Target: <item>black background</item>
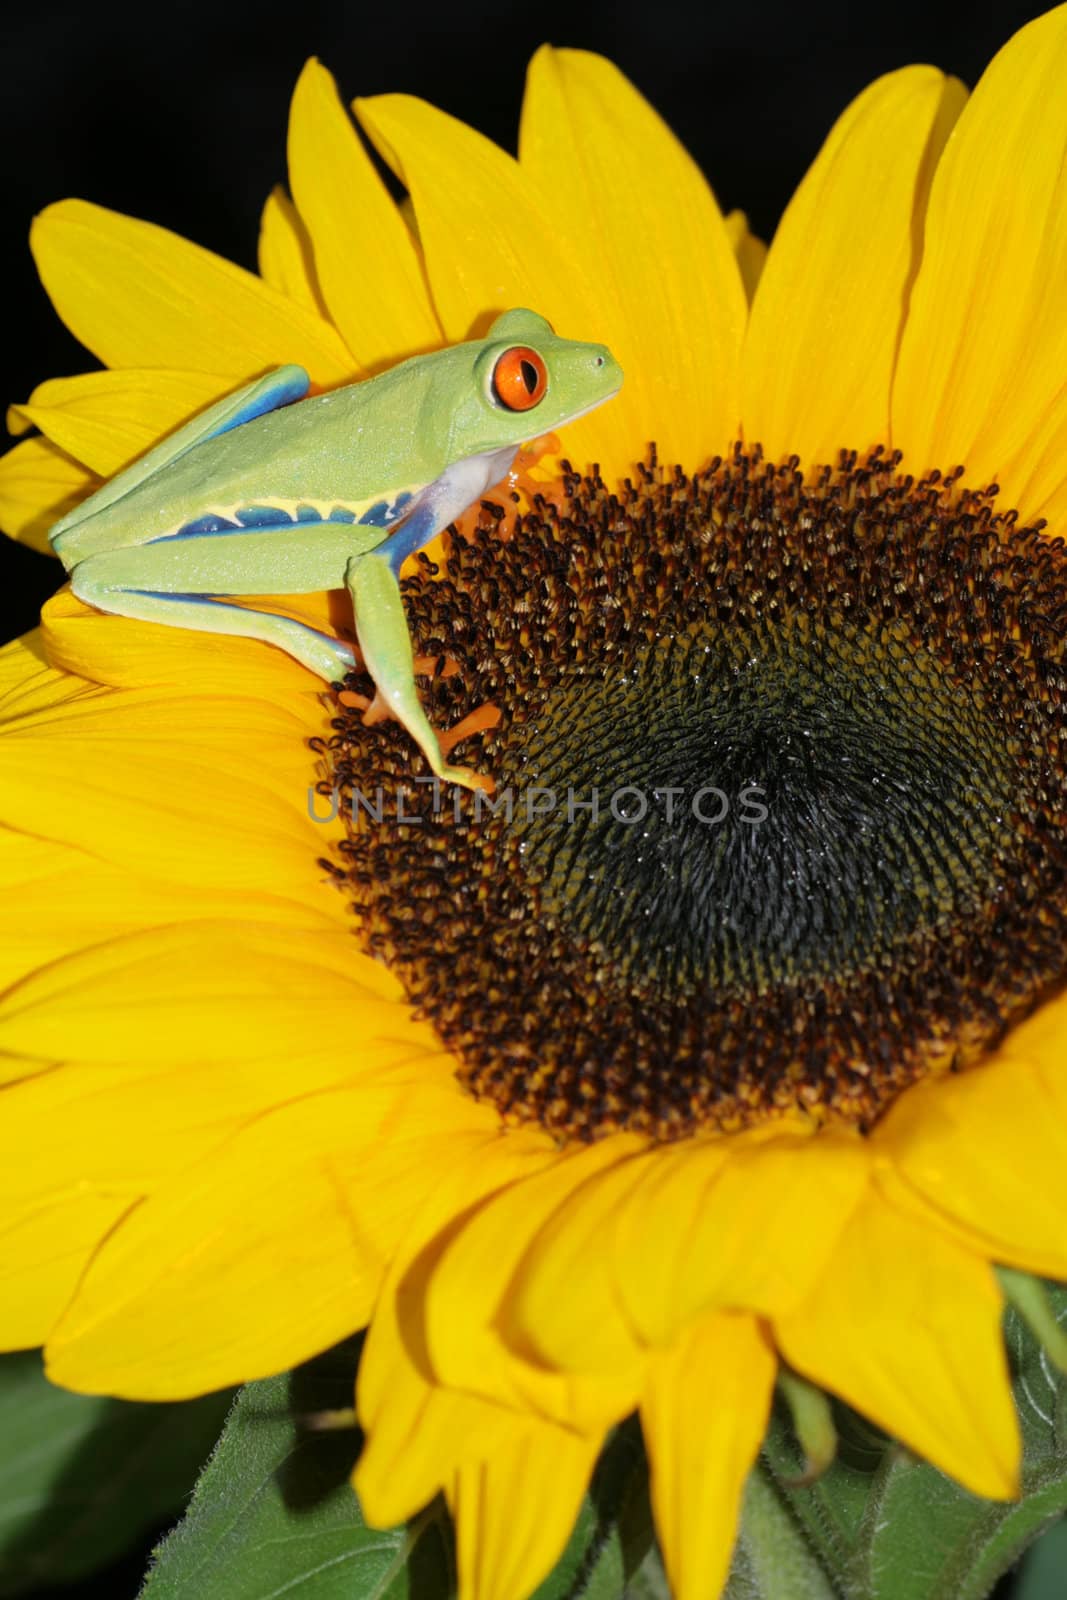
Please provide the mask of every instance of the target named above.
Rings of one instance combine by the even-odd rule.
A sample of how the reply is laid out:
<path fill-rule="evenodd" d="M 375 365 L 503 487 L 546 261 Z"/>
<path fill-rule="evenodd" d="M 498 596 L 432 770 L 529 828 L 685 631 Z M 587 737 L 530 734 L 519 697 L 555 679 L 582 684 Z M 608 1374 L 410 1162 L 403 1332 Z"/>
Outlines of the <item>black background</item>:
<path fill-rule="evenodd" d="M 254 266 L 259 212 L 268 191 L 283 176 L 288 95 L 305 58 L 316 53 L 334 72 L 346 97 L 401 89 L 424 96 L 513 149 L 526 61 L 543 40 L 601 50 L 616 60 L 671 123 L 707 173 L 724 208 L 742 207 L 765 239 L 837 113 L 874 75 L 912 61 L 931 61 L 973 83 L 993 52 L 1041 6 L 1002 0 L 967 6 L 909 0 L 890 6 L 850 5 L 840 0 L 752 5 L 646 0 L 640 4 L 575 3 L 549 10 L 535 3 L 321 0 L 255 5 L 249 0 L 147 0 L 143 6 L 21 2 L 5 43 L 0 125 L 11 180 L 5 210 L 3 400 L 25 399 L 37 381 L 95 365 L 58 323 L 35 277 L 25 238 L 31 215 L 54 199 L 77 195 L 163 224 L 247 266 Z M 0 543 L 0 638 L 32 626 L 41 601 L 60 581 L 56 562 Z"/>
<path fill-rule="evenodd" d="M 996 49 L 1042 6 L 1002 0 L 966 6 L 911 0 L 883 7 L 842 2 L 678 5 L 677 0 L 561 5 L 380 0 L 294 0 L 289 6 L 197 0 L 150 0 L 139 6 L 22 2 L 6 27 L 0 125 L 9 181 L 5 207 L 3 400 L 25 399 L 37 381 L 95 365 L 58 323 L 35 277 L 25 238 L 33 212 L 61 196 L 80 196 L 163 224 L 247 266 L 254 266 L 260 207 L 273 184 L 283 178 L 288 97 L 303 60 L 315 53 L 333 70 L 346 97 L 401 89 L 425 96 L 513 150 L 526 60 L 542 41 L 593 48 L 613 57 L 672 124 L 711 179 L 724 210 L 740 205 L 765 239 L 837 113 L 876 74 L 914 61 L 930 61 L 973 82 Z M 32 625 L 41 601 L 61 579 L 58 563 L 0 542 L 0 601 L 5 637 Z M 136 1592 L 139 1560 L 67 1596 L 98 1594 L 119 1600 Z"/>

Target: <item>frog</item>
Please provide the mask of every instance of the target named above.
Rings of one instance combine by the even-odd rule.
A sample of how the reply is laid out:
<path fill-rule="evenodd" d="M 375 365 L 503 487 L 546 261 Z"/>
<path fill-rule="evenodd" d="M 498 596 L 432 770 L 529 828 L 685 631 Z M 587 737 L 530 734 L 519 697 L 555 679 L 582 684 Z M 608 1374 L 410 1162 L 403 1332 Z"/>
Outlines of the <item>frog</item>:
<path fill-rule="evenodd" d="M 374 376 L 311 396 L 309 374 L 297 364 L 271 370 L 206 408 L 118 473 L 54 525 L 48 536 L 78 598 L 99 611 L 180 628 L 246 637 L 281 649 L 329 684 L 340 684 L 360 663 L 375 685 L 377 706 L 404 726 L 439 781 L 492 792 L 490 777 L 449 763 L 418 697 L 415 657 L 399 585 L 402 565 L 509 475 L 521 446 L 588 413 L 618 393 L 623 372 L 606 346 L 564 338 L 537 312 L 516 307 L 497 316 L 484 336 L 413 356 Z M 295 619 L 228 603 L 228 597 L 303 594 L 344 587 L 351 599 L 357 648 Z"/>

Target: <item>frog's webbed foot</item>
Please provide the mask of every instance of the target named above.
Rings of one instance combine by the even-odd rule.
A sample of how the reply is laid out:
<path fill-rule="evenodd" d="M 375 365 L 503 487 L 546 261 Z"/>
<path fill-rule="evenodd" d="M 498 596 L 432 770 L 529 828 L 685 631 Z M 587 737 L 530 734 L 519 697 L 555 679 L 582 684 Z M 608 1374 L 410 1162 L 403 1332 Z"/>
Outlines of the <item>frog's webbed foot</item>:
<path fill-rule="evenodd" d="M 465 739 L 499 726 L 502 715 L 499 707 L 486 703 L 478 707 L 450 729 L 435 735 L 441 761 L 436 764 L 429 749 L 423 746 L 436 774 L 443 782 L 450 782 L 466 788 L 492 794 L 495 789 L 495 780 L 470 769 L 450 766 L 445 763 L 454 747 Z M 373 698 L 346 689 L 337 696 L 342 705 L 363 711 L 363 726 L 371 726 L 397 716 L 381 691 L 376 689 Z M 416 668 L 422 662 L 427 662 L 432 670 L 437 658 L 416 658 Z"/>
<path fill-rule="evenodd" d="M 456 745 L 468 738 L 497 727 L 503 717 L 500 708 L 486 702 L 471 712 L 449 730 L 438 734 L 438 743 L 442 757 L 448 757 Z M 495 792 L 495 780 L 488 776 L 479 774 L 469 769 L 447 767 L 439 775 L 445 780 L 473 790 L 479 790 L 490 795 Z"/>
<path fill-rule="evenodd" d="M 395 715 L 380 691 L 376 688 L 372 697 L 350 690 L 344 689 L 338 695 L 338 700 L 343 706 L 363 712 L 363 726 L 372 726 Z"/>
<path fill-rule="evenodd" d="M 380 689 L 376 685 L 373 696 L 367 696 L 351 690 L 343 690 L 338 697 L 342 705 L 363 711 L 363 725 L 370 727 L 390 718 L 396 718 L 396 713 Z M 414 672 L 417 676 L 436 677 L 452 677 L 460 671 L 459 663 L 451 658 L 436 656 L 415 656 L 413 662 Z M 362 657 L 357 664 L 359 670 L 366 670 Z M 441 743 L 452 737 L 448 734 L 438 737 Z M 486 727 L 496 725 L 490 722 Z"/>
<path fill-rule="evenodd" d="M 537 437 L 524 446 L 517 454 L 505 481 L 510 494 L 522 496 L 532 510 L 539 505 L 552 507 L 558 511 L 566 498 L 566 493 L 557 473 L 550 479 L 543 479 L 534 475 L 534 469 L 547 457 L 559 457 L 562 447 L 559 437 L 551 432 Z M 509 528 L 503 519 L 497 526 L 497 537 L 506 542 L 512 537 L 513 525 Z"/>

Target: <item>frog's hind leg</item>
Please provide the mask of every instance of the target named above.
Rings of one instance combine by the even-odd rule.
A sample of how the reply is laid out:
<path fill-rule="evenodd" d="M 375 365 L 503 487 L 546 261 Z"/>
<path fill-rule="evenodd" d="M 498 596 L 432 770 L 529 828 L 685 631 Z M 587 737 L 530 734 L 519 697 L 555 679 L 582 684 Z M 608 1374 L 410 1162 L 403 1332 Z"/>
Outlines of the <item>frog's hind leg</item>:
<path fill-rule="evenodd" d="M 352 647 L 296 620 L 229 603 L 236 596 L 256 597 L 276 590 L 293 595 L 337 588 L 349 559 L 379 534 L 345 522 L 331 521 L 285 525 L 261 522 L 258 517 L 239 531 L 179 535 L 91 555 L 75 567 L 70 577 L 74 595 L 101 611 L 195 631 L 243 636 L 274 644 L 329 683 L 342 679 L 354 666 Z"/>
<path fill-rule="evenodd" d="M 493 779 L 447 763 L 437 736 L 420 703 L 414 677 L 414 656 L 397 576 L 388 555 L 370 552 L 350 558 L 345 570 L 345 581 L 353 603 L 358 640 L 365 666 L 377 687 L 376 705 L 380 698 L 392 715 L 407 729 L 426 757 L 434 774 L 443 781 L 492 794 Z"/>
<path fill-rule="evenodd" d="M 80 599 L 102 611 L 151 622 L 203 632 L 241 636 L 275 645 L 327 682 L 340 682 L 356 663 L 353 650 L 343 642 L 295 620 L 214 599 L 205 594 L 163 593 L 123 589 L 120 596 L 113 587 L 95 578 L 91 570 L 96 563 L 89 560 L 74 570 L 71 581 L 72 592 Z"/>

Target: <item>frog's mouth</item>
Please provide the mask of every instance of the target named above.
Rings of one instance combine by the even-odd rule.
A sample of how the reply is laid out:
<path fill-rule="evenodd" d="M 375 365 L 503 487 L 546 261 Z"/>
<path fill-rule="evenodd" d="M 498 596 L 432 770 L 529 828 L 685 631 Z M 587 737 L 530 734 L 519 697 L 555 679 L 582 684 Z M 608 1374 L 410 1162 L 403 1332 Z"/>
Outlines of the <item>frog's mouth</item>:
<path fill-rule="evenodd" d="M 563 428 L 581 419 L 612 399 L 621 391 L 623 381 L 621 377 L 617 385 L 611 390 L 600 398 L 591 402 L 579 410 L 569 414 L 558 422 L 552 425 L 554 427 Z"/>
<path fill-rule="evenodd" d="M 445 577 L 413 580 L 405 600 L 419 651 L 456 664 L 423 692 L 434 726 L 448 728 L 490 701 L 503 717 L 467 754 L 496 779 L 496 796 L 438 795 L 413 772 L 410 743 L 397 728 L 345 721 L 337 743 L 337 778 L 349 799 L 383 783 L 382 819 L 353 822 L 345 871 L 371 948 L 385 957 L 458 1060 L 461 1082 L 511 1117 L 585 1139 L 624 1127 L 666 1138 L 756 1122 L 792 1106 L 869 1128 L 900 1090 L 929 1072 L 970 1064 L 1067 974 L 1067 678 L 1061 618 L 1067 613 L 1067 551 L 951 483 L 907 480 L 880 453 L 805 485 L 799 473 L 739 454 L 692 479 L 647 468 L 618 496 L 596 480 L 566 479 L 564 500 L 515 519 L 509 540 L 488 531 L 454 539 Z"/>

